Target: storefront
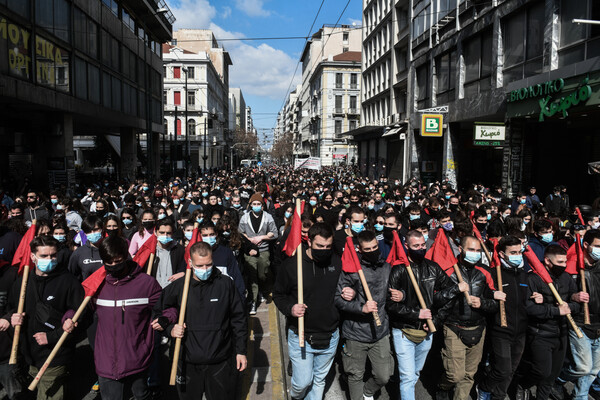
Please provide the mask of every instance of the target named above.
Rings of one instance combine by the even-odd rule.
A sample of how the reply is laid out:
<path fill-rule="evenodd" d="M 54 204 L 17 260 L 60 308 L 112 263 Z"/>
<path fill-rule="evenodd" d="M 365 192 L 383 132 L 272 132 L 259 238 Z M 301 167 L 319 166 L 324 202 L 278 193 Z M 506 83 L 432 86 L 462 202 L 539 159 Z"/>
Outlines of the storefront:
<path fill-rule="evenodd" d="M 588 62 L 557 70 L 522 81 L 509 85 L 507 93 L 507 125 L 509 126 L 511 147 L 507 149 L 510 165 L 509 184 L 514 192 L 535 185 L 542 196 L 551 192 L 554 185 L 566 185 L 572 204 L 581 202 L 590 204 L 600 193 L 600 181 L 597 175 L 588 175 L 588 163 L 600 161 L 600 70 L 585 70 L 595 64 Z"/>

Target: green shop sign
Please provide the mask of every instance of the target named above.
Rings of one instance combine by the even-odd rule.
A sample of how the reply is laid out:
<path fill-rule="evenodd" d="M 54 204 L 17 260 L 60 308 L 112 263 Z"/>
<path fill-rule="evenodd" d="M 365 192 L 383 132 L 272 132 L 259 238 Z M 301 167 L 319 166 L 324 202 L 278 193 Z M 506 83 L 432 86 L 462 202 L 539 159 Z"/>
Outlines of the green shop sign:
<path fill-rule="evenodd" d="M 592 96 L 593 92 L 590 82 L 589 74 L 582 81 L 569 84 L 562 78 L 514 90 L 507 94 L 508 110 L 509 117 L 528 115 L 534 111 L 528 107 L 523 112 L 519 112 L 523 106 L 533 106 L 532 102 L 536 103 L 535 108 L 535 113 L 539 113 L 538 121 L 542 122 L 548 117 L 552 117 L 559 113 L 564 117 L 568 117 L 570 108 L 580 105 L 585 105 Z"/>

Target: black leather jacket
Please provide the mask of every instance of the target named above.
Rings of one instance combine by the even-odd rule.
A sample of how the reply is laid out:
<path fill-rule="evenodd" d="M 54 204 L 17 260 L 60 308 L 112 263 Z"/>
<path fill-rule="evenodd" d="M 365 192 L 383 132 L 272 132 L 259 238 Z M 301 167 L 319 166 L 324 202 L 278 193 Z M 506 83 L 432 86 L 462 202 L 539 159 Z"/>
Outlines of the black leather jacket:
<path fill-rule="evenodd" d="M 580 326 L 587 336 L 594 339 L 600 337 L 600 260 L 591 266 L 586 265 L 585 270 L 586 288 L 589 295 L 589 301 L 588 305 L 591 325 L 584 325 L 584 320 L 583 307 L 581 307 L 579 313 L 573 313 L 573 317 L 578 326 Z M 578 274 L 577 281 L 578 292 L 581 289 L 581 282 Z"/>
<path fill-rule="evenodd" d="M 481 306 L 477 309 L 468 305 L 464 295 L 458 296 L 453 300 L 451 310 L 446 322 L 455 325 L 470 327 L 478 326 L 486 324 L 486 317 L 491 314 L 495 313 L 498 309 L 498 305 L 497 301 L 493 299 L 493 291 L 489 288 L 488 280 L 493 280 L 488 271 L 478 266 L 473 267 L 458 263 L 463 280 L 469 285 L 469 291 L 470 295 L 481 299 Z M 458 283 L 457 275 L 453 273 L 450 278 L 454 283 Z"/>
<path fill-rule="evenodd" d="M 434 325 L 440 329 L 452 306 L 452 301 L 460 292 L 457 285 L 453 283 L 448 276 L 436 262 L 425 259 L 419 264 L 411 263 L 413 273 L 418 284 L 426 305 L 432 312 Z M 407 328 L 418 329 L 423 329 L 424 320 L 419 319 L 419 312 L 421 308 L 406 268 L 402 264 L 392 267 L 389 280 L 389 287 L 395 289 L 404 291 L 405 296 L 402 302 L 396 303 L 388 296 L 386 306 L 391 327 L 399 329 Z"/>

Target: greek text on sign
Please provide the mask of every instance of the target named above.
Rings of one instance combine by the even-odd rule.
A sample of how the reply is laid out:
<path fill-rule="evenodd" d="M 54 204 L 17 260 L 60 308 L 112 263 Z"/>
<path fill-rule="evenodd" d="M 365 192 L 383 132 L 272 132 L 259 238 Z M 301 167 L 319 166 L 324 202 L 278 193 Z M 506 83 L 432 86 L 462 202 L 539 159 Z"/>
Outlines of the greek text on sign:
<path fill-rule="evenodd" d="M 505 140 L 505 126 L 501 125 L 475 125 L 475 140 L 501 141 Z"/>
<path fill-rule="evenodd" d="M 430 137 L 441 137 L 443 134 L 443 114 L 422 114 L 421 132 L 421 136 Z"/>
<path fill-rule="evenodd" d="M 294 169 L 304 168 L 308 169 L 319 170 L 321 169 L 321 162 L 320 158 L 316 157 L 308 157 L 310 158 L 300 159 L 295 159 L 295 162 Z"/>

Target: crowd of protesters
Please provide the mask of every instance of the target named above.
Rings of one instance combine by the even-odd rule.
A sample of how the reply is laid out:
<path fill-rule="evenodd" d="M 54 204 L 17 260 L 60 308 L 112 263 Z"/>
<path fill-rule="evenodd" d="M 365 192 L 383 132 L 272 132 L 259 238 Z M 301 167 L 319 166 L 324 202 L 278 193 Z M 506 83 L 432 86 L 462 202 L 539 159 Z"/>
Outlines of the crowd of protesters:
<path fill-rule="evenodd" d="M 18 193 L 0 192 L 0 381 L 9 399 L 25 397 L 27 384 L 37 374 L 64 331 L 71 333 L 38 384 L 37 399 L 68 399 L 68 376 L 78 376 L 69 369 L 77 342 L 87 339 L 93 351 L 97 381 L 94 387 L 105 400 L 157 398 L 161 395 L 161 372 L 171 368 L 158 362 L 161 346 L 183 340 L 176 381 L 179 398 L 233 399 L 238 373 L 249 367 L 246 355 L 248 318 L 272 300 L 285 317 L 291 380 L 289 394 L 292 399 L 323 399 L 326 376 L 339 353 L 351 400 L 378 398 L 384 386 L 397 381 L 401 400 L 414 399 L 416 385 L 436 337 L 441 343 L 442 374 L 437 381 L 437 399 L 504 399 L 507 394 L 519 400 L 527 400 L 535 387 L 537 400 L 600 397 L 600 260 L 599 199 L 588 205 L 571 205 L 565 186 L 557 186 L 547 197 L 540 197 L 534 187 L 508 198 L 499 187 L 487 188 L 480 184 L 458 190 L 446 181 L 426 184 L 416 180 L 367 179 L 351 168 L 325 168 L 319 171 L 274 167 L 219 172 L 191 179 L 175 178 L 155 183 L 102 181 L 92 186 L 45 193 L 25 185 Z M 12 261 L 23 238 L 33 224 L 36 236 L 30 243 L 32 271 L 28 280 L 23 312 L 17 312 L 23 277 Z M 78 321 L 73 317 L 87 293 L 81 284 L 103 267 L 107 275 Z M 429 250 L 443 242 L 456 262 L 449 270 L 440 266 Z M 187 267 L 192 273 L 184 324 L 178 323 Z M 301 226 L 300 252 L 283 251 L 290 240 L 293 220 Z M 16 327 L 21 327 L 17 367 L 8 363 Z M 531 253 L 552 278 L 552 289 L 523 254 Z M 355 252 L 361 274 L 346 269 L 347 251 Z M 566 270 L 576 249 L 584 265 Z M 302 270 L 303 301 L 298 301 L 298 264 Z M 136 263 L 151 242 L 153 256 Z M 570 315 L 582 332 L 581 338 L 566 319 Z M 408 257 L 404 263 L 392 262 L 399 251 Z M 297 200 L 303 200 L 300 216 L 295 217 Z M 565 382 L 574 382 L 573 393 L 566 393 Z"/>

